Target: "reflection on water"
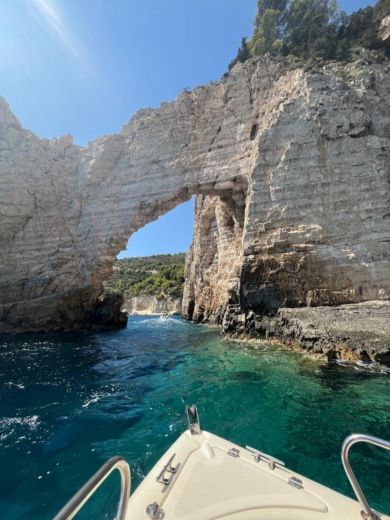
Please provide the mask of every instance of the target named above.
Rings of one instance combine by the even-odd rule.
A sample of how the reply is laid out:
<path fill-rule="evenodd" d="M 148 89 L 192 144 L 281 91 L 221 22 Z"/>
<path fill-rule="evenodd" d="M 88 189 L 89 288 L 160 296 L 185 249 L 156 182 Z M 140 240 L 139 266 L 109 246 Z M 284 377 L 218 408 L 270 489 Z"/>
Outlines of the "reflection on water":
<path fill-rule="evenodd" d="M 116 332 L 0 337 L 0 466 L 8 470 L 0 472 L 0 518 L 12 520 L 22 518 L 46 520 L 52 517 L 56 511 L 105 460 L 114 455 L 122 455 L 131 463 L 133 486 L 138 484 L 154 463 L 186 427 L 183 412 L 185 402 L 198 404 L 203 427 L 242 445 L 249 444 L 283 459 L 293 469 L 349 495 L 350 489 L 342 470 L 339 454 L 342 439 L 351 432 L 363 432 L 389 438 L 390 400 L 390 376 L 377 368 L 354 365 L 343 366 L 309 361 L 297 354 L 273 347 L 254 349 L 221 341 L 217 331 L 171 318 L 167 319 L 137 317 L 130 319 L 127 329 Z M 390 487 L 386 478 L 390 473 L 390 457 L 374 448 L 356 447 L 352 460 L 371 503 L 378 508 L 390 512 Z M 112 512 L 114 506 L 106 504 L 110 493 L 103 489 L 83 517 L 93 516 L 101 506 Z M 111 482 L 108 487 L 114 491 L 116 482 Z"/>

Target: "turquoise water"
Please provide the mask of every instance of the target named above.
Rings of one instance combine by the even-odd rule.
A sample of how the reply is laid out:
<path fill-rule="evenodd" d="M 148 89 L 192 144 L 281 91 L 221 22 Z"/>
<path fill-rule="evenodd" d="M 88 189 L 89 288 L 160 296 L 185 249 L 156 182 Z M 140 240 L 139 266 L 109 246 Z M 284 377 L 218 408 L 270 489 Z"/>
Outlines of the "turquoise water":
<path fill-rule="evenodd" d="M 155 462 L 185 428 L 184 403 L 197 403 L 203 428 L 243 445 L 249 444 L 282 459 L 294 470 L 349 495 L 350 489 L 342 469 L 339 455 L 342 439 L 351 432 L 364 432 L 390 439 L 390 376 L 380 371 L 357 366 L 330 365 L 306 360 L 300 355 L 275 347 L 248 348 L 221 340 L 218 331 L 179 320 L 137 317 L 130 319 L 127 329 L 116 332 L 6 337 L 0 338 L 0 519 L 49 519 L 101 464 L 113 455 L 122 455 L 131 463 L 133 487 L 139 483 Z M 352 462 L 371 504 L 390 514 L 390 456 L 376 448 L 355 447 Z M 117 483 L 112 479 L 93 501 L 82 518 L 92 517 L 97 511 L 104 510 L 98 518 L 113 518 L 114 502 L 111 492 Z"/>

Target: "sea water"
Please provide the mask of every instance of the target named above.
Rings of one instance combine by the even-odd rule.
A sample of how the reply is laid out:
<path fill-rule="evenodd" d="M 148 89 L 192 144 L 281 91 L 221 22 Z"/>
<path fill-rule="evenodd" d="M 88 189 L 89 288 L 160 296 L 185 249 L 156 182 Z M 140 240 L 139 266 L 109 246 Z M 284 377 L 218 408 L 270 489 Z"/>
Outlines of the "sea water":
<path fill-rule="evenodd" d="M 5 520 L 24 519 L 49 520 L 93 473 L 110 457 L 121 454 L 131 464 L 133 490 L 170 445 L 185 430 L 184 403 L 197 403 L 203 428 L 243 446 L 250 445 L 285 461 L 289 468 L 350 496 L 351 490 L 340 461 L 340 449 L 343 439 L 352 432 L 362 432 L 390 439 L 390 378 L 388 373 L 379 367 L 351 364 L 342 365 L 311 361 L 300 355 L 274 345 L 245 345 L 224 341 L 217 330 L 176 319 L 132 317 L 124 330 L 103 333 L 3 336 L 0 341 L 0 518 Z M 390 514 L 390 454 L 374 447 L 357 446 L 352 449 L 352 464 L 371 505 Z M 80 518 L 113 518 L 118 492 L 118 476 L 113 475 L 98 492 Z"/>

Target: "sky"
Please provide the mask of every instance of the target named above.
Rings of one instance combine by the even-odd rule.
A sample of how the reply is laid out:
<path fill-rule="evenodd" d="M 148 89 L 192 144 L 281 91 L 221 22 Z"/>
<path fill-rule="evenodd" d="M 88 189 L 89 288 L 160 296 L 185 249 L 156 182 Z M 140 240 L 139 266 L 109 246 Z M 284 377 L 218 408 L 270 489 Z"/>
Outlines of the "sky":
<path fill-rule="evenodd" d="M 190 88 L 219 79 L 236 53 L 241 38 L 252 33 L 252 22 L 256 9 L 257 0 L 0 0 L 0 95 L 4 97 L 24 127 L 30 129 L 40 137 L 51 138 L 71 133 L 76 143 L 84 145 L 98 136 L 117 132 L 140 107 L 158 107 L 161 102 L 172 100 L 185 88 Z M 139 231 L 130 240 L 125 256 L 137 256 L 186 250 L 191 242 L 193 219 L 193 201 L 189 201 Z M 340 0 L 340 7 L 349 12 L 373 3 L 366 0 Z"/>

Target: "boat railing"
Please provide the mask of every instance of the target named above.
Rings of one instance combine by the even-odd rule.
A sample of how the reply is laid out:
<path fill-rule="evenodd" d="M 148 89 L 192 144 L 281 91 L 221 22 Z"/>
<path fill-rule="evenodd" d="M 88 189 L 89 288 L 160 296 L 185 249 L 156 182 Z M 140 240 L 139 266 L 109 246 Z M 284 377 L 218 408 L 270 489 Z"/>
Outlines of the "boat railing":
<path fill-rule="evenodd" d="M 345 439 L 342 446 L 341 455 L 343 466 L 355 494 L 362 508 L 361 515 L 364 520 L 380 520 L 380 518 L 370 507 L 351 467 L 349 460 L 349 452 L 351 447 L 358 442 L 362 442 L 374 445 L 390 451 L 390 442 L 384 440 L 370 435 L 360 434 L 352 434 Z"/>
<path fill-rule="evenodd" d="M 118 470 L 121 478 L 121 488 L 119 501 L 116 516 L 116 520 L 125 520 L 128 501 L 129 500 L 131 483 L 131 475 L 128 463 L 122 457 L 113 457 L 104 464 L 101 467 L 80 489 L 57 514 L 53 520 L 69 520 L 73 518 L 102 484 L 114 470 Z"/>

